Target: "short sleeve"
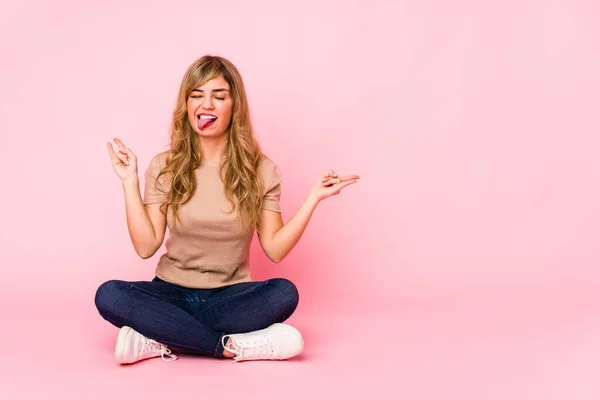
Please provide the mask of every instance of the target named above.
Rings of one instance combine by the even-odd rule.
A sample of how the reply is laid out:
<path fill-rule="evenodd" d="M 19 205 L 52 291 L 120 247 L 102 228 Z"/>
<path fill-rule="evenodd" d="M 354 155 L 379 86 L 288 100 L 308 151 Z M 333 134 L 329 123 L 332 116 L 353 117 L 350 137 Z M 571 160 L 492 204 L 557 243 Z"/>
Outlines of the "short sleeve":
<path fill-rule="evenodd" d="M 144 176 L 145 178 L 144 189 L 143 204 L 162 203 L 167 199 L 166 193 L 169 190 L 165 184 L 166 175 L 162 175 L 157 181 L 157 178 L 163 167 L 164 160 L 162 156 L 157 154 L 151 161 L 149 166 L 146 171 Z"/>
<path fill-rule="evenodd" d="M 266 193 L 263 198 L 262 209 L 264 209 L 277 212 L 281 212 L 280 204 L 281 190 L 281 177 L 280 172 L 276 165 L 272 164 L 271 172 L 268 176 L 271 178 L 267 180 Z"/>

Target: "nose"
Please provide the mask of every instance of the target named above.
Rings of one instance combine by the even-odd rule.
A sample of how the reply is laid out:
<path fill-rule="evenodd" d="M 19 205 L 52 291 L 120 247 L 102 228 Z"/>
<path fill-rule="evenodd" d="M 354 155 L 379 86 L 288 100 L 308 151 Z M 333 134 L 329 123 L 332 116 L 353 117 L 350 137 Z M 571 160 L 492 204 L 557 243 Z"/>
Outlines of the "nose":
<path fill-rule="evenodd" d="M 201 105 L 203 109 L 210 109 L 214 108 L 214 106 L 212 102 L 212 100 L 209 96 L 205 96 L 202 101 L 202 103 Z"/>

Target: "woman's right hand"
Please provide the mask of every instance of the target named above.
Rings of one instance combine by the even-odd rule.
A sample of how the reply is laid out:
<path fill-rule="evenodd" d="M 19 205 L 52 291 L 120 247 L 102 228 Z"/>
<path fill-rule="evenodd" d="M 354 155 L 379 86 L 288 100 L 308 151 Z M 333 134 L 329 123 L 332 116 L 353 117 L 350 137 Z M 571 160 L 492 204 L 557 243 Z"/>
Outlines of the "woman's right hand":
<path fill-rule="evenodd" d="M 123 182 L 130 181 L 138 178 L 137 163 L 137 159 L 133 152 L 123 144 L 123 142 L 117 138 L 113 138 L 118 147 L 119 151 L 115 154 L 111 143 L 107 141 L 107 144 L 113 167 L 116 173 Z"/>

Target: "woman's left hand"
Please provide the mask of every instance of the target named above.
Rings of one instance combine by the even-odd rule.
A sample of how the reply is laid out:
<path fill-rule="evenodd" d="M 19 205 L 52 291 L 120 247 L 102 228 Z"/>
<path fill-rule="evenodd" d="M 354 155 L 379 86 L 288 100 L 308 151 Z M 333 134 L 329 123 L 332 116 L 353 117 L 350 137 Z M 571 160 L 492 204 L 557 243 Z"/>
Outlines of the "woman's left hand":
<path fill-rule="evenodd" d="M 357 175 L 349 175 L 341 177 L 336 174 L 333 170 L 329 170 L 318 180 L 312 188 L 310 193 L 318 202 L 333 195 L 336 195 L 340 193 L 342 189 L 357 182 L 360 177 Z"/>

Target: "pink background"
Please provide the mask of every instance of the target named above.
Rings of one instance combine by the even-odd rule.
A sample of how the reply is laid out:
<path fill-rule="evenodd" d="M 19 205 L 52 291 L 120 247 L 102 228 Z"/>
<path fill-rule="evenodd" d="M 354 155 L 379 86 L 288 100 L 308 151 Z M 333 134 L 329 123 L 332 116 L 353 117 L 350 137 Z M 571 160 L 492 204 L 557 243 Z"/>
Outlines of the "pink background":
<path fill-rule="evenodd" d="M 3 276 L 0 282 L 1 337 L 11 348 L 1 376 L 17 396 L 104 398 L 131 384 L 139 390 L 148 376 L 163 376 L 176 368 L 153 360 L 124 372 L 110 363 L 116 330 L 98 316 L 92 301 L 96 287 L 106 279 L 150 279 L 163 248 L 150 260 L 139 260 L 128 238 L 121 185 L 111 166 L 104 142 L 119 136 L 138 156 L 141 177 L 151 158 L 166 148 L 171 114 L 179 84 L 187 66 L 205 53 L 222 55 L 238 66 L 245 80 L 255 130 L 265 152 L 278 164 L 283 175 L 283 219 L 291 217 L 321 173 L 328 169 L 362 176 L 359 183 L 320 204 L 301 242 L 281 265 L 270 264 L 255 240 L 252 253 L 255 279 L 280 276 L 294 280 L 301 292 L 301 304 L 291 321 L 305 333 L 308 350 L 300 362 L 244 364 L 243 371 L 219 360 L 182 359 L 174 381 L 144 395 L 165 395 L 171 383 L 203 393 L 219 393 L 234 374 L 249 390 L 238 395 L 269 397 L 252 385 L 266 386 L 302 396 L 320 391 L 353 395 L 388 389 L 412 398 L 599 398 L 600 386 L 589 370 L 600 354 L 596 339 L 600 330 L 600 196 L 598 167 L 600 84 L 600 5 L 594 1 L 308 1 L 135 2 L 20 1 L 0 3 L 0 117 L 3 220 L 0 229 Z M 92 389 L 91 377 L 102 377 L 105 387 Z M 203 389 L 190 376 L 194 367 L 202 377 Z M 275 384 L 261 373 L 282 374 Z M 31 376 L 44 380 L 32 387 Z"/>

